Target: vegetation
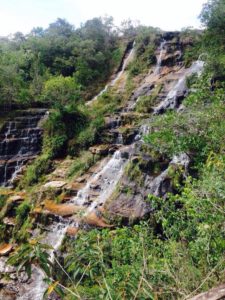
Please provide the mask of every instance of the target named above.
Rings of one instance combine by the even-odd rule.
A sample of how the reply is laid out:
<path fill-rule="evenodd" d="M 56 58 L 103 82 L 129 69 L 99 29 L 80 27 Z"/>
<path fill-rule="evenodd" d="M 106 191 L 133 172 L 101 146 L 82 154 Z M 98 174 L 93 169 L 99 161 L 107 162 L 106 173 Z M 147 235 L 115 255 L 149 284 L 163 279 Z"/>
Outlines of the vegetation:
<path fill-rule="evenodd" d="M 0 81 L 1 105 L 5 104 L 9 105 L 13 102 L 18 102 L 30 104 L 36 101 L 44 99 L 46 103 L 60 102 L 73 103 L 79 97 L 81 92 L 83 98 L 90 97 L 92 94 L 86 94 L 86 88 L 90 86 L 90 91 L 95 92 L 100 82 L 104 82 L 119 59 L 120 53 L 118 53 L 118 40 L 113 29 L 113 21 L 111 17 L 103 19 L 98 18 L 88 21 L 80 28 L 74 30 L 73 26 L 63 19 L 59 19 L 45 30 L 41 28 L 35 28 L 26 36 L 20 33 L 16 33 L 12 39 L 2 38 L 0 42 L 1 59 L 0 62 Z"/>
<path fill-rule="evenodd" d="M 89 152 L 91 151 L 85 151 L 79 154 L 81 155 L 75 159 L 72 164 L 68 172 L 68 176 L 71 177 L 75 176 L 79 176 L 81 175 L 86 171 L 93 165 L 94 165 L 99 158 L 97 155 L 94 155 Z"/>
<path fill-rule="evenodd" d="M 187 104 L 192 102 L 191 108 L 190 105 L 187 110 L 179 114 L 179 119 L 176 112 L 167 113 L 159 117 L 155 117 L 152 122 L 150 128 L 150 135 L 146 139 L 154 149 L 163 154 L 167 154 L 171 158 L 176 154 L 184 152 L 188 154 L 194 159 L 196 163 L 204 163 L 210 152 L 220 153 L 224 148 L 224 138 L 222 133 L 225 129 L 224 114 L 224 90 L 217 90 L 213 96 L 208 88 L 207 105 L 202 107 L 202 100 L 206 95 L 199 90 L 197 94 L 191 96 L 186 101 Z M 191 100 L 197 101 L 195 105 Z"/>
<path fill-rule="evenodd" d="M 136 220 L 125 227 L 122 219 L 114 223 L 114 227 L 99 230 L 84 225 L 75 238 L 66 237 L 52 264 L 52 248 L 31 237 L 31 232 L 42 217 L 47 226 L 52 217 L 39 215 L 44 211 L 46 196 L 51 196 L 51 201 L 57 200 L 59 207 L 70 191 L 65 190 L 40 190 L 40 182 L 45 182 L 45 177 L 54 167 L 54 159 L 69 156 L 73 161 L 64 179 L 69 181 L 85 173 L 100 158 L 91 154 L 88 148 L 95 144 L 104 144 L 108 142 L 104 131 L 105 117 L 119 112 L 129 99 L 140 79 L 155 62 L 155 50 L 158 46 L 161 31 L 150 27 L 136 26 L 129 20 L 122 25 L 122 37 L 115 29 L 111 18 L 94 18 L 77 29 L 61 18 L 44 30 L 38 27 L 26 36 L 18 33 L 11 39 L 0 39 L 0 106 L 12 106 L 16 103 L 23 107 L 37 105 L 49 107 L 50 115 L 43 127 L 44 136 L 42 153 L 28 167 L 17 189 L 26 189 L 27 195 L 21 203 L 11 197 L 12 191 L 0 190 L 0 241 L 19 245 L 9 258 L 8 263 L 31 275 L 33 265 L 43 269 L 49 285 L 47 296 L 54 291 L 64 300 L 85 299 L 162 299 L 188 299 L 197 294 L 221 283 L 224 279 L 225 261 L 224 257 L 225 145 L 224 133 L 225 129 L 225 87 L 222 81 L 225 74 L 225 22 L 225 0 L 211 0 L 203 8 L 201 19 L 206 28 L 203 32 L 186 29 L 181 32 L 180 37 L 182 45 L 186 44 L 183 57 L 185 66 L 189 66 L 202 52 L 205 60 L 205 69 L 201 77 L 191 76 L 186 81 L 191 91 L 183 103 L 184 109 L 178 112 L 166 112 L 161 115 L 151 115 L 149 119 L 149 133 L 137 148 L 132 160 L 125 166 L 124 186 L 119 182 L 111 197 L 117 198 L 122 189 L 128 198 L 135 195 L 135 186 L 144 187 L 146 173 L 155 176 L 167 167 L 174 155 L 186 153 L 191 160 L 189 176 L 181 179 L 182 168 L 170 165 L 167 173 L 177 194 L 167 194 L 163 199 L 151 194 L 145 197 L 152 210 L 143 220 Z M 119 67 L 127 42 L 135 40 L 136 56 L 127 69 L 126 83 L 119 91 L 110 87 L 90 106 L 84 105 L 105 83 L 113 71 Z M 150 114 L 163 86 L 159 82 L 150 96 L 141 96 L 136 107 L 135 125 L 141 125 L 143 114 Z M 150 155 L 152 160 L 152 171 L 145 163 Z M 217 78 L 219 84 L 212 87 L 211 78 Z M 120 129 L 127 133 L 130 127 L 123 124 Z M 122 119 L 131 118 L 129 125 L 134 121 L 129 113 Z M 136 184 L 126 185 L 126 180 Z M 93 189 L 99 187 L 93 183 Z"/>
<path fill-rule="evenodd" d="M 160 30 L 153 28 L 149 27 L 151 28 L 140 27 L 138 33 L 138 35 L 136 39 L 136 48 L 137 54 L 135 59 L 130 63 L 129 68 L 129 75 L 132 77 L 136 76 L 149 70 L 149 67 L 155 63 L 156 63 L 156 59 L 155 52 L 157 45 L 157 36 L 160 32 Z"/>
<path fill-rule="evenodd" d="M 147 96 L 140 96 L 137 103 L 136 108 L 135 106 L 136 111 L 140 112 L 141 113 L 148 113 L 153 111 L 153 107 L 156 105 L 157 101 L 157 97 L 160 92 L 162 88 L 162 85 L 160 84 L 156 86 L 152 92 L 151 95 Z"/>
<path fill-rule="evenodd" d="M 224 37 L 225 29 L 224 25 L 225 7 L 223 0 L 213 0 L 209 1 L 205 4 L 200 17 L 202 22 L 207 28 L 204 34 L 204 38 L 203 40 L 205 52 L 207 53 L 208 57 L 208 69 L 216 76 L 224 76 L 225 62 L 225 48 Z"/>

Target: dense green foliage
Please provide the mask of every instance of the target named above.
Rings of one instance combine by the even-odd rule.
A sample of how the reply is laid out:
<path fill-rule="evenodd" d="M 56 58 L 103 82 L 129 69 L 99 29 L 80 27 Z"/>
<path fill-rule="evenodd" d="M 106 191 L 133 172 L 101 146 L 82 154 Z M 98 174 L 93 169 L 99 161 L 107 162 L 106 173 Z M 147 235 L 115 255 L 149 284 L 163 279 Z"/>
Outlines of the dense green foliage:
<path fill-rule="evenodd" d="M 129 68 L 129 74 L 132 78 L 133 77 L 139 74 L 147 71 L 151 65 L 153 65 L 156 61 L 155 51 L 157 44 L 157 38 L 158 38 L 157 34 L 159 34 L 160 30 L 154 28 L 150 28 L 140 27 L 138 33 L 136 40 L 136 56 L 134 60 L 130 63 Z"/>
<path fill-rule="evenodd" d="M 50 259 L 50 255 L 45 251 L 51 249 L 51 247 L 45 244 L 43 244 L 38 241 L 34 240 L 30 240 L 29 243 L 25 243 L 21 245 L 17 252 L 8 259 L 8 263 L 11 265 L 17 266 L 18 268 L 18 273 L 23 267 L 26 271 L 29 277 L 31 276 L 32 272 L 32 264 L 34 263 L 38 263 L 48 276 L 50 276 L 50 270 L 49 265 L 51 265 Z"/>
<path fill-rule="evenodd" d="M 183 299 L 191 295 L 194 290 L 199 291 L 207 289 L 223 278 L 223 272 L 225 265 L 223 255 L 225 248 L 223 233 L 225 188 L 224 183 L 224 174 L 225 161 L 224 156 L 210 155 L 199 179 L 195 180 L 190 179 L 186 184 L 181 195 L 170 195 L 166 202 L 156 197 L 150 197 L 149 199 L 155 211 L 154 215 L 146 222 L 130 227 L 119 228 L 111 231 L 107 230 L 100 231 L 96 230 L 85 233 L 81 232 L 74 243 L 66 245 L 71 254 L 66 258 L 65 267 L 76 285 L 78 281 L 77 289 L 82 297 L 89 299 L 133 299 L 172 299 Z M 68 299 L 72 299 L 68 293 Z"/>
<path fill-rule="evenodd" d="M 191 156 L 195 161 L 195 163 L 203 163 L 211 151 L 217 153 L 224 150 L 224 139 L 225 125 L 224 116 L 225 112 L 224 107 L 224 89 L 219 89 L 213 94 L 210 93 L 209 87 L 206 89 L 200 89 L 195 93 L 189 96 L 189 98 L 184 102 L 190 105 L 188 107 L 184 112 L 180 113 L 178 118 L 176 112 L 170 112 L 158 117 L 153 117 L 150 127 L 150 135 L 146 139 L 154 149 L 161 153 L 166 154 L 171 158 L 175 154 L 185 152 Z M 204 100 L 208 105 L 203 106 Z"/>
<path fill-rule="evenodd" d="M 225 34 L 225 27 L 224 23 L 225 15 L 225 4 L 224 0 L 211 0 L 205 4 L 201 14 L 201 20 L 207 28 L 205 32 L 204 41 L 203 39 L 205 49 L 208 56 L 208 66 L 209 70 L 213 72 L 213 75 L 220 76 L 224 76 L 225 62 L 225 42 L 224 38 Z"/>
<path fill-rule="evenodd" d="M 105 82 L 105 80 L 121 58 L 121 52 L 118 52 L 118 41 L 117 34 L 114 30 L 113 20 L 109 17 L 104 19 L 98 18 L 88 21 L 80 28 L 74 29 L 72 25 L 62 19 L 58 19 L 55 23 L 50 24 L 46 30 L 39 28 L 35 28 L 26 36 L 20 33 L 16 33 L 12 39 L 4 38 L 0 39 L 0 88 L 1 100 L 0 105 L 4 104 L 9 105 L 13 102 L 17 102 L 24 103 L 29 105 L 33 102 L 43 100 L 49 104 L 59 103 L 63 104 L 74 103 L 79 99 L 81 93 L 84 98 L 91 96 L 101 82 Z M 88 86 L 90 93 L 86 95 Z"/>

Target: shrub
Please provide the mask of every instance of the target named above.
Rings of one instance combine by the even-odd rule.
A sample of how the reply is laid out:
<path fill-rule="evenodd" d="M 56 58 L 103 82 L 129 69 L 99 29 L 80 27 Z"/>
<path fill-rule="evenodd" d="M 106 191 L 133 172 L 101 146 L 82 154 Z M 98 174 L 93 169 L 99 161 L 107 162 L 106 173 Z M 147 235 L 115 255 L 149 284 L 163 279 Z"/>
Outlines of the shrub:
<path fill-rule="evenodd" d="M 178 299 L 189 298 L 193 291 L 201 292 L 208 289 L 222 281 L 225 262 L 223 254 L 225 249 L 223 238 L 224 208 L 225 190 L 224 184 L 225 156 L 211 153 L 198 180 L 189 179 L 180 195 L 169 195 L 167 201 L 153 196 L 148 197 L 154 212 L 147 221 L 131 227 L 117 228 L 113 230 L 92 230 L 88 232 L 78 234 L 76 241 L 67 240 L 64 246 L 69 253 L 65 260 L 65 267 L 75 283 L 81 297 L 89 299 L 102 298 L 123 299 L 133 299 L 136 295 L 136 299 Z M 72 289 L 71 284 L 67 281 L 68 286 Z M 65 299 L 72 299 L 69 295 Z"/>
<path fill-rule="evenodd" d="M 40 155 L 30 166 L 28 166 L 25 174 L 20 185 L 30 186 L 40 181 L 43 175 L 48 173 L 50 170 L 52 166 L 51 158 L 48 153 Z"/>
<path fill-rule="evenodd" d="M 150 124 L 150 134 L 145 139 L 153 148 L 161 153 L 165 154 L 172 158 L 173 155 L 178 153 L 185 152 L 192 156 L 196 163 L 203 163 L 210 151 L 218 152 L 224 148 L 224 141 L 222 132 L 225 130 L 224 113 L 225 113 L 223 101 L 223 96 L 214 95 L 208 98 L 208 105 L 201 107 L 199 101 L 197 93 L 193 96 L 196 105 L 192 105 L 192 107 L 182 113 L 180 113 L 178 118 L 176 112 L 169 112 L 161 116 L 155 116 Z M 209 102 L 211 97 L 211 104 Z"/>
<path fill-rule="evenodd" d="M 68 172 L 68 176 L 70 177 L 75 176 L 79 176 L 83 174 L 86 171 L 94 164 L 95 164 L 98 159 L 98 156 L 93 156 L 90 151 L 85 152 L 84 150 L 83 152 L 81 152 L 79 157 L 75 158 Z"/>
<path fill-rule="evenodd" d="M 75 104 L 73 103 L 79 102 L 78 101 L 80 97 L 80 87 L 76 84 L 74 79 L 71 77 L 63 77 L 62 75 L 58 75 L 60 76 L 53 77 L 46 81 L 44 85 L 42 97 L 43 100 L 53 105 L 59 105 L 64 106 L 62 105 L 67 105 L 70 103 Z"/>

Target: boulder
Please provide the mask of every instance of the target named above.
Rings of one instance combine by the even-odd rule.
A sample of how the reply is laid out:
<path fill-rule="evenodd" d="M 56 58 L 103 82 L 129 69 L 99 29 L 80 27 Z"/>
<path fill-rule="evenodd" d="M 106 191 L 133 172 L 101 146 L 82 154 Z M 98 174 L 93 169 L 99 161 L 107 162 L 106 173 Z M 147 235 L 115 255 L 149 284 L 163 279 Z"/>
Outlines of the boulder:
<path fill-rule="evenodd" d="M 47 188 L 54 189 L 59 189 L 65 186 L 66 184 L 66 182 L 64 181 L 53 181 L 46 183 L 44 186 L 43 185 L 44 189 L 49 189 Z"/>
<path fill-rule="evenodd" d="M 44 204 L 44 209 L 48 212 L 54 215 L 63 216 L 63 217 L 67 216 L 71 216 L 76 213 L 82 211 L 82 208 L 73 204 L 57 204 L 54 202 L 50 200 L 46 200 Z"/>
<path fill-rule="evenodd" d="M 99 216 L 98 216 L 96 212 L 92 212 L 83 217 L 82 221 L 87 224 L 93 226 L 105 228 L 113 227 L 113 225 L 107 224 L 106 220 L 103 218 Z"/>
<path fill-rule="evenodd" d="M 5 244 L 1 244 L 0 247 L 0 256 L 4 256 L 9 254 L 12 250 L 13 249 L 13 245 L 12 244 L 8 244 L 4 243 Z"/>
<path fill-rule="evenodd" d="M 67 235 L 72 237 L 76 236 L 79 230 L 79 227 L 68 227 L 66 231 L 66 233 Z"/>
<path fill-rule="evenodd" d="M 102 144 L 104 145 L 98 145 L 90 147 L 89 150 L 93 155 L 98 155 L 102 156 L 107 155 L 111 146 L 112 145 L 106 145 Z"/>

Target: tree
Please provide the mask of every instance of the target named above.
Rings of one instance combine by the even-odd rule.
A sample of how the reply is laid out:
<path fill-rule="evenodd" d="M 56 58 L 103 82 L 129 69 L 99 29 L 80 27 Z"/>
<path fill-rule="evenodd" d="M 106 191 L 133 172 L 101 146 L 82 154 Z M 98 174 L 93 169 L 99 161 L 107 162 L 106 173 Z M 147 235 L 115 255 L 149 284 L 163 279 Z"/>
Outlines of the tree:
<path fill-rule="evenodd" d="M 68 104 L 72 104 L 78 101 L 80 93 L 80 89 L 79 85 L 77 85 L 72 77 L 64 77 L 61 75 L 59 76 L 53 77 L 46 81 L 44 85 L 42 99 L 52 104 L 58 106 L 56 105 L 63 106 Z"/>
<path fill-rule="evenodd" d="M 132 38 L 136 35 L 137 29 L 140 25 L 140 21 L 136 20 L 135 21 L 130 19 L 128 19 L 123 21 L 122 21 L 121 25 L 121 29 L 120 30 L 123 35 L 128 38 Z"/>
<path fill-rule="evenodd" d="M 201 13 L 200 18 L 202 22 L 206 27 L 205 35 L 203 40 L 204 44 L 205 50 L 209 55 L 209 68 L 212 72 L 214 76 L 219 76 L 224 75 L 225 65 L 225 6 L 225 0 L 211 0 L 206 4 L 205 4 Z"/>

